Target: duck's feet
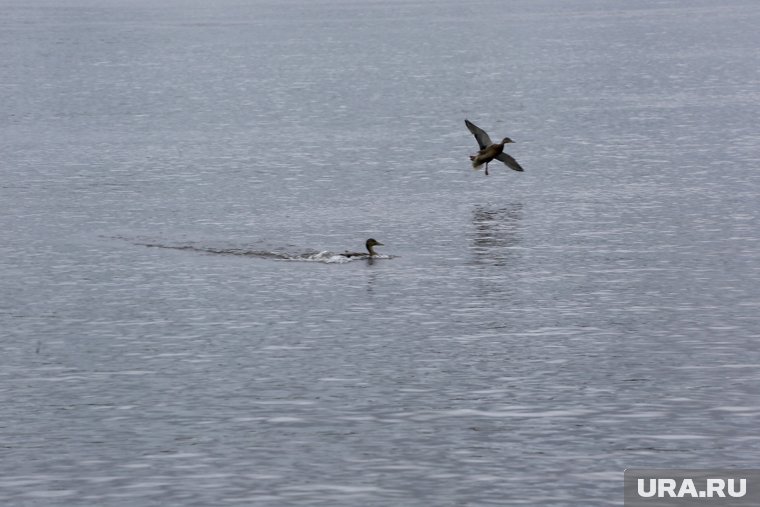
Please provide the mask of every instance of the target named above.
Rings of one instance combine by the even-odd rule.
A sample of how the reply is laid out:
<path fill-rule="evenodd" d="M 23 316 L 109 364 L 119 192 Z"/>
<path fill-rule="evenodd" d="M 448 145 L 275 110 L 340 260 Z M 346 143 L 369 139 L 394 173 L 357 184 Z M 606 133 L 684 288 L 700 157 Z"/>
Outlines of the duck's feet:
<path fill-rule="evenodd" d="M 487 176 L 489 175 L 488 168 L 488 164 L 486 164 L 485 169 L 485 175 Z"/>

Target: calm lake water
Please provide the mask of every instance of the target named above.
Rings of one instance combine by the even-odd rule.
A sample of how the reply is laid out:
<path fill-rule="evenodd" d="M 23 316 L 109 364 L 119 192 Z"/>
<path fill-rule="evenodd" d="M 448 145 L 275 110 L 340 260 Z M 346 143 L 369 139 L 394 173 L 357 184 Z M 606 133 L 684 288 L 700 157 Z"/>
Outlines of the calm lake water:
<path fill-rule="evenodd" d="M 760 3 L 754 0 L 646 0 L 630 3 L 590 0 L 440 1 L 219 1 L 7 0 L 0 23 L 0 168 L 0 277 L 0 407 L 0 503 L 11 506 L 322 505 L 328 506 L 621 505 L 623 470 L 628 467 L 757 467 L 760 450 L 760 192 Z M 490 176 L 471 170 L 467 156 L 477 148 L 463 119 L 468 118 L 497 138 L 512 137 L 508 151 L 526 168 L 521 174 L 494 163 Z M 360 250 L 369 236 L 382 242 L 382 259 L 342 261 L 334 252 Z"/>

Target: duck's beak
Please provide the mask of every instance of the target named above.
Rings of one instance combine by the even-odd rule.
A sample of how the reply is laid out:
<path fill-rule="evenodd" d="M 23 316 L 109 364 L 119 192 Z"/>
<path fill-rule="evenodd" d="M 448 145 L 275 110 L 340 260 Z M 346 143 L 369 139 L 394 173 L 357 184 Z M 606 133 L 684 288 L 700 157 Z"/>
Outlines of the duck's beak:
<path fill-rule="evenodd" d="M 376 243 L 376 246 L 384 246 L 384 244 L 382 243 L 378 243 L 380 242 Z"/>

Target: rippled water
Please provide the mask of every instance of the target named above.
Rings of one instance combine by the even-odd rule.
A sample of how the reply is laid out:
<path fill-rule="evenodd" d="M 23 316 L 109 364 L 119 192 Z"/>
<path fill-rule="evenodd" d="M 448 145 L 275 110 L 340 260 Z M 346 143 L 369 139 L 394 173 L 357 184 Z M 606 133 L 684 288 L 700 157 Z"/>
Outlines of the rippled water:
<path fill-rule="evenodd" d="M 753 1 L 648 0 L 629 5 L 580 0 L 445 2 L 402 0 L 378 2 L 132 2 L 84 0 L 5 2 L 0 27 L 1 158 L 0 327 L 3 336 L 0 360 L 0 504 L 25 506 L 292 505 L 620 505 L 625 467 L 757 467 L 760 407 L 760 133 L 760 4 Z M 527 169 L 522 174 L 494 164 L 489 178 L 470 169 L 467 157 L 476 147 L 463 119 L 469 118 L 496 138 L 512 137 L 508 151 Z M 381 258 L 344 261 L 339 252 L 361 249 L 369 236 L 383 242 Z"/>

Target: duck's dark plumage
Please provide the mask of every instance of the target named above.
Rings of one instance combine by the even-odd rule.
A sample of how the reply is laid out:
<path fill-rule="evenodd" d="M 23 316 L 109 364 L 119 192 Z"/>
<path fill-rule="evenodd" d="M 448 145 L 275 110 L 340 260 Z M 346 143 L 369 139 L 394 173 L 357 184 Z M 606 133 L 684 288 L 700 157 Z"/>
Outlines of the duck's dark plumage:
<path fill-rule="evenodd" d="M 384 245 L 373 238 L 369 238 L 365 243 L 365 246 L 368 252 L 346 252 L 340 255 L 347 257 L 366 257 L 371 258 L 377 255 L 377 252 L 374 251 L 374 246 L 382 246 Z"/>
<path fill-rule="evenodd" d="M 509 155 L 503 152 L 504 145 L 513 142 L 509 137 L 505 138 L 499 143 L 493 143 L 489 136 L 485 131 L 465 118 L 465 123 L 468 129 L 474 136 L 479 146 L 480 150 L 474 155 L 470 156 L 473 168 L 478 169 L 485 163 L 485 174 L 488 175 L 488 164 L 495 159 L 500 161 L 512 169 L 521 172 L 524 170 L 517 161 Z"/>

